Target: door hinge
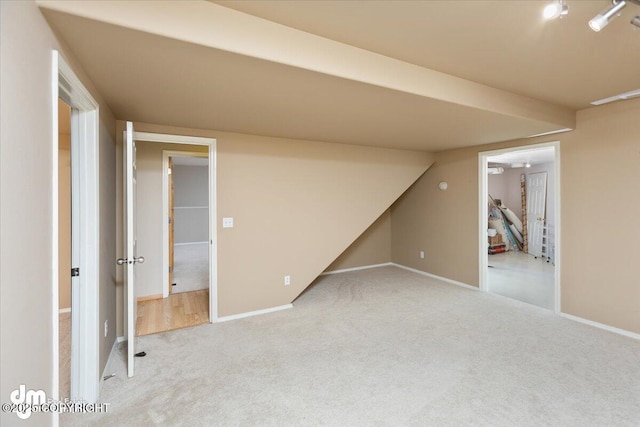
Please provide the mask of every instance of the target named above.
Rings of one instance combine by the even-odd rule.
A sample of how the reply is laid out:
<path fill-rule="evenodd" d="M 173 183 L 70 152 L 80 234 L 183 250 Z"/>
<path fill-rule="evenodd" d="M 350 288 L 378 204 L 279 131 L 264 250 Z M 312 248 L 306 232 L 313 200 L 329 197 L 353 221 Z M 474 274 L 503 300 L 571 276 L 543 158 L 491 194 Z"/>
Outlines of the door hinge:
<path fill-rule="evenodd" d="M 168 217 L 168 222 L 170 225 L 172 221 L 171 217 Z"/>
<path fill-rule="evenodd" d="M 169 272 L 170 274 L 173 270 L 171 266 L 169 268 Z"/>
<path fill-rule="evenodd" d="M 80 269 L 78 268 L 72 268 L 71 271 L 71 277 L 78 277 L 80 274 Z"/>

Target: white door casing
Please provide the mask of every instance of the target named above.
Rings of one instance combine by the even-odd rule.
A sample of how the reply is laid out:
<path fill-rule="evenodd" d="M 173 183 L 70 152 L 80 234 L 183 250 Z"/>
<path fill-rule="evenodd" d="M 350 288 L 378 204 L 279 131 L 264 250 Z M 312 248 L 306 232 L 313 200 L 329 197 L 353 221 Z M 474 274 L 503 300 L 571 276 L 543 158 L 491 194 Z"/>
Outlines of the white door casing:
<path fill-rule="evenodd" d="M 58 246 L 59 242 L 58 215 L 59 204 L 58 195 L 58 97 L 72 108 L 71 126 L 72 174 L 72 268 L 78 268 L 79 275 L 72 278 L 71 375 L 71 400 L 93 403 L 98 400 L 100 380 L 99 363 L 99 288 L 100 279 L 99 250 L 100 246 L 99 217 L 99 106 L 63 57 L 57 50 L 53 50 L 51 74 L 52 149 L 51 188 L 52 203 L 51 226 L 52 233 L 51 244 L 52 258 L 51 262 L 52 316 L 52 398 L 59 399 L 59 308 L 58 304 L 59 288 L 58 277 L 59 271 Z M 53 415 L 53 425 L 59 425 L 59 415 L 56 411 Z"/>
<path fill-rule="evenodd" d="M 547 175 L 546 171 L 527 175 L 527 227 L 529 239 L 529 253 L 537 257 L 542 255 L 543 232 L 546 218 L 546 203 Z"/>

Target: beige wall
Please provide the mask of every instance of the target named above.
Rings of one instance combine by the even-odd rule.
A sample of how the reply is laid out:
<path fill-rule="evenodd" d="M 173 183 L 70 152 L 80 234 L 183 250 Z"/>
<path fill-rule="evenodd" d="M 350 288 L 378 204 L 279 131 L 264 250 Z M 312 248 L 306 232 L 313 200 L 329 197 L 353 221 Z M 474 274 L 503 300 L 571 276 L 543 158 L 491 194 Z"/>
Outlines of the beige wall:
<path fill-rule="evenodd" d="M 162 295 L 167 284 L 163 282 L 163 246 L 162 233 L 164 225 L 162 219 L 163 205 L 162 198 L 163 150 L 197 152 L 208 152 L 207 146 L 200 146 L 143 142 L 136 142 L 137 152 L 136 160 L 137 168 L 137 220 L 138 254 L 145 257 L 145 262 L 136 266 L 136 297 L 156 295 Z"/>
<path fill-rule="evenodd" d="M 98 334 L 100 338 L 99 349 L 100 358 L 99 367 L 101 376 L 106 366 L 110 354 L 116 339 L 116 327 L 117 323 L 116 312 L 116 219 L 114 212 L 116 189 L 115 167 L 116 163 L 115 150 L 115 120 L 105 102 L 97 98 L 100 105 L 99 146 L 99 202 L 100 210 L 99 219 L 100 223 L 99 284 L 99 313 Z M 105 338 L 103 328 L 107 319 L 109 323 L 108 334 Z"/>
<path fill-rule="evenodd" d="M 478 218 L 477 149 L 438 153 L 434 164 L 392 207 L 392 260 L 397 263 L 472 285 L 478 287 L 478 257 L 477 252 Z M 445 191 L 440 191 L 437 184 L 441 181 L 446 181 L 449 188 Z M 420 260 L 419 251 L 425 251 L 425 258 Z"/>
<path fill-rule="evenodd" d="M 640 334 L 640 258 L 640 229 L 637 225 L 640 214 L 640 99 L 582 111 L 578 113 L 578 129 L 565 139 L 561 151 L 562 237 L 562 310 L 567 313 L 635 332 Z"/>
<path fill-rule="evenodd" d="M 521 169 L 509 169 L 505 168 L 504 174 L 489 174 L 487 178 L 488 194 L 490 196 L 494 199 L 500 199 L 502 203 L 511 209 L 521 218 L 519 206 L 521 206 L 520 200 L 515 206 L 515 210 L 512 205 L 510 197 L 512 193 L 512 186 L 515 185 L 512 181 L 517 175 L 518 180 L 516 182 L 519 191 L 520 187 L 519 174 L 521 173 Z"/>
<path fill-rule="evenodd" d="M 71 307 L 71 278 L 70 274 L 71 266 L 71 175 L 70 134 L 68 133 L 69 125 L 64 125 L 65 121 L 70 122 L 70 109 L 68 105 L 61 100 L 58 102 L 59 114 L 59 134 L 58 167 L 58 199 L 59 203 L 58 210 L 59 244 L 58 243 L 59 266 L 59 309 L 66 309 Z"/>
<path fill-rule="evenodd" d="M 393 202 L 431 163 L 432 156 L 426 153 L 246 135 L 206 130 L 182 129 L 136 123 L 136 130 L 213 137 L 217 139 L 217 183 L 219 316 L 226 316 L 290 303 L 341 253 L 387 209 Z M 235 218 L 234 229 L 221 229 L 221 219 L 228 216 Z M 283 286 L 284 275 L 291 275 L 291 286 Z M 122 129 L 123 123 L 118 121 L 118 128 Z"/>
<path fill-rule="evenodd" d="M 391 215 L 390 210 L 387 210 L 332 263 L 325 271 L 332 271 L 350 268 L 373 265 L 391 262 Z"/>
<path fill-rule="evenodd" d="M 34 389 L 42 389 L 52 397 L 53 365 L 53 343 L 52 336 L 55 301 L 52 301 L 52 220 L 53 216 L 52 189 L 53 158 L 51 65 L 52 49 L 66 50 L 60 45 L 33 1 L 4 2 L 0 4 L 0 83 L 2 90 L 0 105 L 0 236 L 0 280 L 1 346 L 0 398 L 4 402 L 9 401 L 9 393 L 21 384 Z M 66 52 L 65 57 L 100 104 L 101 122 L 100 135 L 100 249 L 100 322 L 108 319 L 115 325 L 114 265 L 115 247 L 112 237 L 115 232 L 113 209 L 114 188 L 113 184 L 114 154 L 113 132 L 115 123 L 111 113 L 71 55 Z M 34 414 L 26 421 L 21 421 L 13 414 L 3 412 L 0 416 L 0 425 L 50 425 L 54 418 L 49 414 Z M 100 370 L 104 367 L 115 338 L 115 331 L 113 327 L 109 336 L 100 340 Z"/>
<path fill-rule="evenodd" d="M 637 333 L 640 333 L 640 263 L 640 245 L 640 228 L 636 226 L 640 213 L 640 199 L 638 189 L 640 182 L 640 100 L 631 100 L 579 111 L 576 131 L 557 135 L 438 153 L 435 164 L 392 208 L 392 258 L 395 262 L 478 287 L 478 151 L 488 150 L 557 140 L 561 141 L 561 174 L 560 178 L 562 234 L 561 267 L 561 296 L 562 312 Z M 449 182 L 449 189 L 445 192 L 437 190 L 437 183 L 442 180 Z M 417 253 L 421 248 L 426 251 L 426 259 L 420 260 Z"/>
<path fill-rule="evenodd" d="M 521 174 L 530 174 L 534 168 L 539 169 L 537 165 L 533 165 L 532 167 L 527 169 L 523 168 L 517 168 L 511 169 L 505 168 L 504 174 L 489 175 L 487 180 L 488 188 L 488 194 L 495 199 L 500 199 L 503 205 L 507 207 L 513 211 L 519 219 L 522 219 L 521 181 Z"/>

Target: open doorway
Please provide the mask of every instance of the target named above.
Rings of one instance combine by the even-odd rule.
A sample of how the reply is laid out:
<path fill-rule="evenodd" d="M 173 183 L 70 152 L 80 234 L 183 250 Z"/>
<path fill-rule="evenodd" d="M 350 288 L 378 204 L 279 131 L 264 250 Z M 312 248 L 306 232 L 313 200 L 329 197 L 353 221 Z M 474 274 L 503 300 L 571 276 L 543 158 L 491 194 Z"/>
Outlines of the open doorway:
<path fill-rule="evenodd" d="M 208 159 L 208 243 L 209 279 L 208 300 L 202 303 L 208 307 L 208 321 L 212 323 L 218 320 L 216 197 L 216 139 L 210 138 L 134 131 L 134 123 L 127 121 L 123 134 L 123 228 L 124 254 L 117 262 L 125 268 L 124 280 L 126 309 L 124 317 L 127 345 L 127 375 L 132 378 L 135 374 L 136 350 L 136 338 L 142 332 L 138 326 L 140 310 L 139 302 L 146 300 L 159 300 L 162 304 L 169 299 L 167 286 L 169 258 L 168 195 L 168 164 L 163 155 L 164 150 L 198 151 L 204 153 Z M 145 317 L 146 321 L 152 320 L 165 330 L 169 330 L 164 326 L 163 317 L 165 306 Z M 153 153 L 146 157 L 141 155 L 141 150 L 145 145 Z M 148 177 L 152 185 L 146 191 L 142 186 Z M 190 294 L 188 292 L 173 294 L 178 296 Z M 190 317 L 183 309 L 182 317 Z M 168 149 L 160 144 L 169 144 Z"/>
<path fill-rule="evenodd" d="M 215 261 L 213 245 L 215 233 L 210 214 L 214 205 L 213 167 L 211 161 L 214 148 L 208 144 L 183 144 L 145 139 L 144 135 L 154 134 L 134 133 L 136 141 L 136 203 L 137 241 L 139 253 L 144 255 L 145 262 L 137 266 L 135 296 L 136 302 L 135 335 L 139 336 L 199 325 L 210 321 L 210 289 L 215 278 Z"/>
<path fill-rule="evenodd" d="M 480 211 L 481 215 L 480 262 L 481 289 L 557 312 L 560 310 L 559 291 L 559 215 L 560 211 L 559 182 L 559 143 L 552 143 L 480 153 Z"/>
<path fill-rule="evenodd" d="M 170 277 L 168 284 L 169 293 L 193 292 L 207 290 L 209 285 L 208 238 L 209 231 L 208 216 L 208 158 L 197 153 L 190 155 L 166 153 L 169 157 L 168 181 L 169 203 L 169 264 L 168 268 Z"/>

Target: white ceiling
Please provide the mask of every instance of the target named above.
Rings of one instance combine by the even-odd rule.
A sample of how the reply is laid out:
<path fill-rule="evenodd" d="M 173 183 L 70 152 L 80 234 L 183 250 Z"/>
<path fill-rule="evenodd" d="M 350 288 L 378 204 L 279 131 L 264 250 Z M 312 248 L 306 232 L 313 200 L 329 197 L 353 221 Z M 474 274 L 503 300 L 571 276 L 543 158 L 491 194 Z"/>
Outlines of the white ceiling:
<path fill-rule="evenodd" d="M 573 126 L 575 109 L 587 106 L 590 101 L 640 86 L 640 32 L 633 33 L 621 18 L 597 35 L 588 29 L 585 22 L 607 2 L 570 2 L 571 14 L 561 21 L 541 23 L 539 1 L 315 2 L 264 1 L 221 2 L 251 15 L 207 2 L 39 2 L 49 22 L 75 55 L 118 119 L 185 127 L 211 129 L 288 138 L 435 151 L 520 138 Z"/>
<path fill-rule="evenodd" d="M 543 147 L 534 149 L 520 150 L 513 151 L 494 156 L 488 157 L 488 162 L 492 164 L 500 164 L 505 166 L 509 166 L 513 164 L 522 163 L 524 164 L 529 163 L 532 165 L 553 162 L 555 158 L 555 152 L 553 147 Z"/>

